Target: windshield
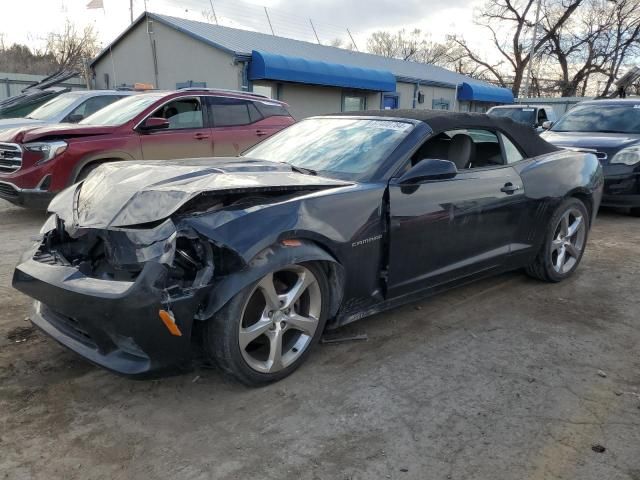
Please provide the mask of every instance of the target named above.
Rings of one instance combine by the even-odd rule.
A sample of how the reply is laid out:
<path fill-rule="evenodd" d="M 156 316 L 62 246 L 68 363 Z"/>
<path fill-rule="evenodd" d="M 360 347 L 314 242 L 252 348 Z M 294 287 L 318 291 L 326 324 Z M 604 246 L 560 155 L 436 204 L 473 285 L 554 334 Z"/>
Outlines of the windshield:
<path fill-rule="evenodd" d="M 78 95 L 73 93 L 66 93 L 58 96 L 42 105 L 30 113 L 26 118 L 41 120 L 47 120 L 63 112 L 78 99 Z"/>
<path fill-rule="evenodd" d="M 551 131 L 562 132 L 592 132 L 615 133 L 631 133 L 636 134 L 640 133 L 640 104 L 594 104 L 582 105 L 578 105 L 567 113 L 552 127 Z"/>
<path fill-rule="evenodd" d="M 534 108 L 497 108 L 488 113 L 489 115 L 499 117 L 507 117 L 512 119 L 513 121 L 529 125 L 532 125 L 536 123 L 535 110 Z"/>
<path fill-rule="evenodd" d="M 117 125 L 121 125 L 133 119 L 134 117 L 166 94 L 147 94 L 129 96 L 119 100 L 101 109 L 79 122 L 80 124 L 91 125 L 102 125 L 106 126 Z"/>
<path fill-rule="evenodd" d="M 412 123 L 390 120 L 371 120 L 343 118 L 315 118 L 302 121 L 289 127 L 247 151 L 242 155 L 258 159 L 288 163 L 292 166 L 348 180 L 365 179 L 377 169 L 395 147 L 403 140 L 413 127 Z"/>

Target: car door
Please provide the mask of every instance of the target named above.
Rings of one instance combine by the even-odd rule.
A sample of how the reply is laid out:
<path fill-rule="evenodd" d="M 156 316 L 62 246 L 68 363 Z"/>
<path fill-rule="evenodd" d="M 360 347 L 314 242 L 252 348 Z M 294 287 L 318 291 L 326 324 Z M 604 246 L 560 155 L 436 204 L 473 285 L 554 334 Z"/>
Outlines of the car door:
<path fill-rule="evenodd" d="M 206 113 L 206 106 L 198 95 L 175 99 L 163 105 L 147 117 L 159 117 L 167 119 L 170 123 L 168 128 L 146 132 L 140 132 L 140 141 L 144 160 L 155 160 L 211 157 L 213 154 L 211 130 Z"/>
<path fill-rule="evenodd" d="M 261 127 L 257 124 L 264 118 L 251 100 L 228 97 L 207 96 L 207 102 L 213 127 L 212 131 L 213 137 L 213 148 L 215 156 L 237 156 L 245 150 L 254 145 L 272 133 L 268 127 Z"/>
<path fill-rule="evenodd" d="M 521 180 L 515 169 L 508 164 L 500 137 L 492 132 L 476 130 L 447 132 L 449 136 L 472 133 L 476 150 L 476 157 L 467 167 L 459 168 L 458 174 L 453 178 L 429 181 L 412 185 L 402 185 L 393 179 L 389 185 L 389 239 L 388 296 L 393 297 L 452 282 L 461 281 L 470 276 L 499 269 L 503 265 L 520 228 L 520 214 L 526 202 Z M 447 156 L 446 135 L 443 139 L 444 153 L 442 146 L 438 147 L 441 156 Z"/>

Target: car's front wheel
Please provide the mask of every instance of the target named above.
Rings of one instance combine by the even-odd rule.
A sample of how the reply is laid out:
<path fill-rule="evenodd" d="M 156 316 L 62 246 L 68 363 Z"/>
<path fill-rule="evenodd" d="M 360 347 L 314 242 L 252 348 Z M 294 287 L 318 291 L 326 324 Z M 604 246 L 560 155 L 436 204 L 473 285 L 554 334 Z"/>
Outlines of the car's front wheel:
<path fill-rule="evenodd" d="M 535 259 L 527 268 L 527 274 L 544 281 L 559 282 L 570 276 L 577 268 L 582 258 L 586 244 L 589 228 L 589 216 L 588 211 L 583 202 L 576 198 L 569 198 L 562 203 L 554 213 L 547 227 L 544 243 Z"/>
<path fill-rule="evenodd" d="M 329 305 L 329 289 L 326 274 L 318 263 L 303 263 L 282 267 L 266 275 L 261 279 L 238 293 L 205 325 L 203 346 L 206 355 L 224 371 L 247 385 L 255 386 L 279 380 L 290 374 L 304 362 L 313 346 L 318 342 L 326 322 Z"/>

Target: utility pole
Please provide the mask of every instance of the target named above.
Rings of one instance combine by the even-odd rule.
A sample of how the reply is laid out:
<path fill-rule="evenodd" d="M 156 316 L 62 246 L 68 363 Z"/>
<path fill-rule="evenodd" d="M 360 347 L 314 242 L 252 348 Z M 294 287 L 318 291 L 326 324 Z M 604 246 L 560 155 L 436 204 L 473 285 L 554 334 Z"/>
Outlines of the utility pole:
<path fill-rule="evenodd" d="M 349 29 L 347 27 L 347 32 L 351 40 L 355 50 L 359 52 L 359 50 L 351 33 Z"/>
<path fill-rule="evenodd" d="M 213 4 L 213 0 L 210 0 L 211 9 L 213 14 L 214 20 L 217 26 L 218 25 L 219 25 L 217 17 Z"/>
<path fill-rule="evenodd" d="M 272 35 L 275 36 L 275 35 L 271 21 L 267 10 L 267 8 L 265 5 L 264 9 Z"/>
<path fill-rule="evenodd" d="M 133 0 L 130 0 L 130 23 L 133 23 Z"/>
<path fill-rule="evenodd" d="M 318 44 L 321 44 L 316 30 L 311 18 L 309 18 L 309 21 L 314 34 Z"/>
<path fill-rule="evenodd" d="M 525 80 L 524 93 L 523 97 L 527 98 L 529 94 L 529 91 L 534 53 L 537 39 L 537 33 L 539 21 L 541 5 L 541 0 L 537 0 L 536 15 L 533 33 L 531 49 L 529 55 L 529 59 L 527 67 L 527 71 Z"/>

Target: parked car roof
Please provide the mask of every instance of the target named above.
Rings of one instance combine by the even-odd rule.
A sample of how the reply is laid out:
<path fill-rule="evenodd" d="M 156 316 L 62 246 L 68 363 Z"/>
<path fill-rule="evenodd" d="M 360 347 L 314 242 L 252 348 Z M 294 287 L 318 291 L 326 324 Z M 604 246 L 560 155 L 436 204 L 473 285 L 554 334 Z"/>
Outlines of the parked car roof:
<path fill-rule="evenodd" d="M 582 105 L 587 104 L 601 104 L 605 105 L 626 104 L 640 104 L 640 96 L 636 97 L 624 98 L 611 98 L 591 99 L 578 103 Z"/>

